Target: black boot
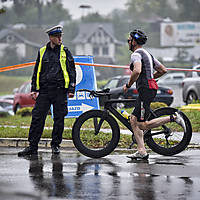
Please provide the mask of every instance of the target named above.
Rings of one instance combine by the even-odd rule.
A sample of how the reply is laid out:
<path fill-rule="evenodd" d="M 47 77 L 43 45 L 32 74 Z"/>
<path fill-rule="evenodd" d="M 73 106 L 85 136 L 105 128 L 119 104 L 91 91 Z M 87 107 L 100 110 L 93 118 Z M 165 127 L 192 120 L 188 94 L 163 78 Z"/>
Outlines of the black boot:
<path fill-rule="evenodd" d="M 21 157 L 29 155 L 37 155 L 38 154 L 37 149 L 34 148 L 30 146 L 26 147 L 23 151 L 18 152 L 18 157 Z"/>
<path fill-rule="evenodd" d="M 59 154 L 60 152 L 60 150 L 58 146 L 54 146 L 50 147 L 52 148 L 52 153 L 55 154 Z"/>

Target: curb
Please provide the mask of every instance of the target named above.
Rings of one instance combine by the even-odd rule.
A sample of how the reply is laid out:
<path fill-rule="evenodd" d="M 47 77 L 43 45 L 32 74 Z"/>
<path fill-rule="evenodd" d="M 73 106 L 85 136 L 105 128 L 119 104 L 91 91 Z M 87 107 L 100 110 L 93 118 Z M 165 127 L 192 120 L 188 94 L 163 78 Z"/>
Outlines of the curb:
<path fill-rule="evenodd" d="M 29 144 L 28 139 L 22 138 L 0 138 L 0 147 L 27 147 Z M 50 142 L 51 144 L 51 139 L 43 139 L 45 138 L 41 139 L 38 145 L 38 147 L 49 148 L 51 147 Z M 62 140 L 62 142 L 60 146 L 64 148 L 75 148 L 74 144 L 73 144 L 72 140 Z"/>
<path fill-rule="evenodd" d="M 19 147 L 23 148 L 28 146 L 29 144 L 28 139 L 24 138 L 0 138 L 0 147 Z M 51 148 L 50 142 L 51 144 L 51 139 L 47 138 L 42 138 L 39 143 L 38 146 L 38 147 L 45 148 Z M 60 145 L 61 148 L 75 148 L 75 147 L 72 140 L 65 140 L 63 139 L 61 144 Z M 200 144 L 191 144 L 186 148 L 191 149 L 200 148 Z M 115 151 L 130 151 L 134 149 L 120 148 L 116 148 Z"/>

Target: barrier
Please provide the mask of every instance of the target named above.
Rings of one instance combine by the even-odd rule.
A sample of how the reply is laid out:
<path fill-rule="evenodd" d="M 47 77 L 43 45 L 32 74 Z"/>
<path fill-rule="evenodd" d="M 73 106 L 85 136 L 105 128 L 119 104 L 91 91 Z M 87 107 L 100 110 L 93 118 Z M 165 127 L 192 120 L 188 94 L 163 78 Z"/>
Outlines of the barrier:
<path fill-rule="evenodd" d="M 109 67 L 116 68 L 129 69 L 129 68 L 128 64 L 127 66 L 123 65 L 115 65 L 101 64 L 87 63 L 75 62 L 75 65 L 87 66 L 102 67 Z M 34 64 L 35 66 L 35 62 L 29 62 L 31 63 L 17 64 L 19 65 L 8 66 L 0 68 L 0 72 L 15 70 L 15 69 L 19 69 L 33 66 Z M 200 72 L 200 70 L 189 69 L 177 68 L 167 68 L 167 70 L 172 71 L 187 71 L 192 72 L 190 71 Z"/>

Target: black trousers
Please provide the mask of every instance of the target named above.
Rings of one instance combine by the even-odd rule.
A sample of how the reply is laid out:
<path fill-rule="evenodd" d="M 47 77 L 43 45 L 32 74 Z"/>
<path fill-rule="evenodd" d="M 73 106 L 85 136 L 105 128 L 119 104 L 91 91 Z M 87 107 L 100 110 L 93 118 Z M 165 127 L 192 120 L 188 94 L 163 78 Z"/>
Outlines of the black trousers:
<path fill-rule="evenodd" d="M 67 114 L 68 113 L 67 106 L 67 94 L 66 89 L 60 88 L 54 88 L 56 89 L 51 89 L 44 93 L 43 92 L 39 92 L 39 94 L 36 100 L 36 103 L 33 109 L 32 114 L 32 120 L 29 131 L 29 135 L 28 140 L 30 144 L 30 146 L 34 148 L 34 149 L 38 149 L 38 144 L 42 135 L 45 123 L 46 118 L 50 108 L 51 104 L 53 105 L 53 113 L 54 119 L 53 117 L 54 122 L 52 134 L 52 137 L 51 146 L 59 146 L 59 145 L 62 141 L 62 136 L 64 128 L 64 118 Z"/>

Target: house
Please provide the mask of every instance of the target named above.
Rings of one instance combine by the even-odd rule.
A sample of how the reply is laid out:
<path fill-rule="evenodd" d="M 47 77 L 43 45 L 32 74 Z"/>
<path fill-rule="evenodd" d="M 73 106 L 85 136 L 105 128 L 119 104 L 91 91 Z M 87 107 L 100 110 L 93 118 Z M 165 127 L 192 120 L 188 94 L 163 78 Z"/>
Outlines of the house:
<path fill-rule="evenodd" d="M 44 42 L 48 41 L 48 37 L 46 35 L 42 30 L 24 29 L 16 30 L 7 28 L 5 29 L 0 30 L 0 56 L 2 56 L 4 52 L 4 49 L 8 47 L 12 47 L 16 48 L 16 51 L 19 57 L 21 58 L 34 59 L 36 58 L 38 49 L 44 44 Z"/>
<path fill-rule="evenodd" d="M 112 24 L 108 23 L 83 23 L 79 25 L 79 30 L 78 35 L 74 38 L 72 42 L 75 46 L 75 55 L 93 55 L 94 57 L 94 62 L 99 63 L 114 64 L 115 62 L 116 49 L 118 45 L 123 45 L 123 43 L 117 40 L 114 35 L 114 32 Z"/>

